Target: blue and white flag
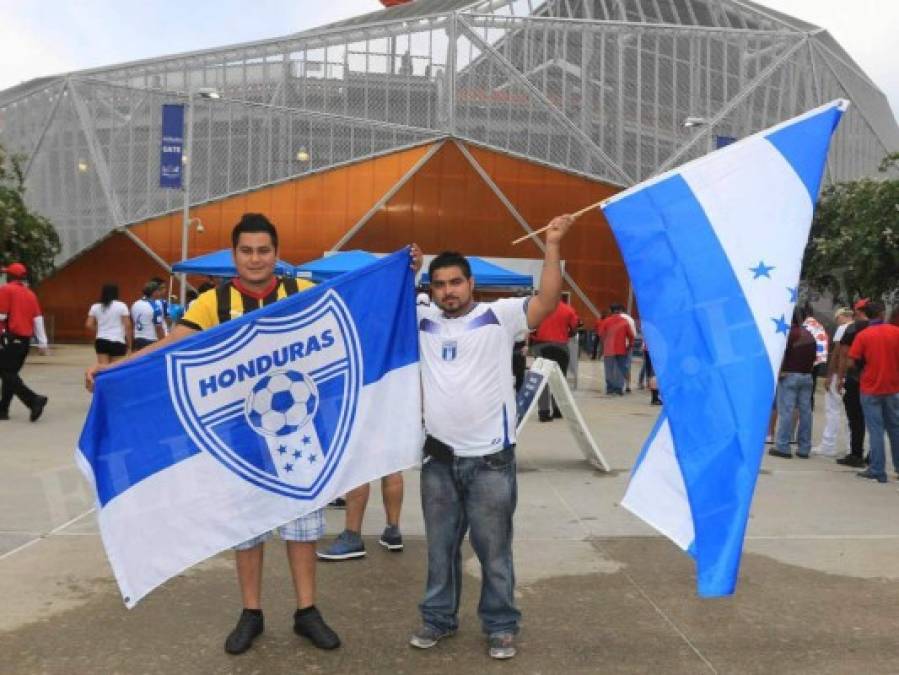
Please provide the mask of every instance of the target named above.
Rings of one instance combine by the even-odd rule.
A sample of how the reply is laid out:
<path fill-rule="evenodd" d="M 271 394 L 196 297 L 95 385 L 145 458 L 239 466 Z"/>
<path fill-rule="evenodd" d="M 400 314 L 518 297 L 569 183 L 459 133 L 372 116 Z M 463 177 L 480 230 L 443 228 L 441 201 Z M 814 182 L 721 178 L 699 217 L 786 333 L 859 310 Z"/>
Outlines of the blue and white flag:
<path fill-rule="evenodd" d="M 734 593 L 750 505 L 764 449 L 764 440 L 797 293 L 801 265 L 831 137 L 849 102 L 835 101 L 631 188 L 608 200 L 602 208 L 619 245 L 636 294 L 645 336 L 665 406 L 637 461 L 622 505 L 673 540 L 696 560 L 699 595 L 709 597 Z"/>
<path fill-rule="evenodd" d="M 422 445 L 420 380 L 414 285 L 406 249 L 359 270 L 193 336 L 114 369 L 100 373 L 75 457 L 97 490 L 99 530 L 126 605 L 130 608 L 157 585 L 200 561 L 322 506 L 353 487 L 417 463 Z"/>

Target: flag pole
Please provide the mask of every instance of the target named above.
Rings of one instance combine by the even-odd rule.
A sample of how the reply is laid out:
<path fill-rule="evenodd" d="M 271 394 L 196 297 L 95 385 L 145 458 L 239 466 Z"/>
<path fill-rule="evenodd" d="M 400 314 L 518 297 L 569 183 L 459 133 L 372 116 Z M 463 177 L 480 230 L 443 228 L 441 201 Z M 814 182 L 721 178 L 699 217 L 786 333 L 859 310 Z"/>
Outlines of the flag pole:
<path fill-rule="evenodd" d="M 571 217 L 575 220 L 592 210 L 602 207 L 605 203 L 606 199 L 600 201 L 583 208 L 578 211 L 571 214 Z M 551 224 L 549 224 L 537 230 L 518 238 L 512 242 L 512 245 L 516 245 L 521 242 L 537 236 L 547 230 L 548 230 Z"/>

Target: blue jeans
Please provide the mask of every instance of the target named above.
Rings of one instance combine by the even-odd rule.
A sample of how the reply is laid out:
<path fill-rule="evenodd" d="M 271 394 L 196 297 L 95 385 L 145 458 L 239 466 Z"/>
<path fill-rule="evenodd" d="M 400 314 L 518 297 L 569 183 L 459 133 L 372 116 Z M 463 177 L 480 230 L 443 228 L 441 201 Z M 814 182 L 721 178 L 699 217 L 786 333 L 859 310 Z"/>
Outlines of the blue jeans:
<path fill-rule="evenodd" d="M 616 356 L 604 356 L 604 365 L 607 394 L 623 394 L 625 382 L 624 379 L 628 363 L 628 355 L 618 355 Z"/>
<path fill-rule="evenodd" d="M 799 415 L 798 444 L 798 454 L 806 456 L 810 453 L 811 445 L 812 414 L 811 407 L 811 390 L 813 383 L 812 374 L 787 372 L 780 378 L 777 389 L 777 410 L 778 416 L 775 446 L 778 451 L 784 453 L 790 453 L 789 445 L 793 421 L 793 413 L 798 407 Z"/>
<path fill-rule="evenodd" d="M 515 451 L 512 447 L 484 457 L 454 457 L 449 464 L 427 457 L 421 471 L 421 494 L 428 549 L 428 574 L 424 600 L 419 606 L 424 623 L 444 631 L 456 630 L 463 574 L 460 548 L 466 532 L 470 530 L 470 542 L 481 564 L 482 580 L 478 613 L 484 632 L 488 635 L 507 632 L 517 633 L 520 614 L 514 603 L 514 575 L 512 551 L 513 517 L 517 502 L 517 489 Z"/>
<path fill-rule="evenodd" d="M 894 471 L 899 472 L 899 392 L 888 395 L 861 395 L 861 404 L 869 437 L 870 459 L 869 472 L 877 476 L 886 476 L 884 431 L 888 437 L 890 442 Z"/>

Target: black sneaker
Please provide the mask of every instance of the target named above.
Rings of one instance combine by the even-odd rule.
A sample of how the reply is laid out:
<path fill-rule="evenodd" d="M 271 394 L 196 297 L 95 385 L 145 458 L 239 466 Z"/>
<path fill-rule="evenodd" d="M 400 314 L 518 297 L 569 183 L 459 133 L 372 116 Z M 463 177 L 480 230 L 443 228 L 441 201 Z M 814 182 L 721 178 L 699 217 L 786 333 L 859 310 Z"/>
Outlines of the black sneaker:
<path fill-rule="evenodd" d="M 539 422 L 551 422 L 553 418 L 550 412 L 539 412 L 538 415 Z"/>
<path fill-rule="evenodd" d="M 787 459 L 792 458 L 792 454 L 788 452 L 783 452 L 774 448 L 768 450 L 768 455 L 782 458 Z"/>
<path fill-rule="evenodd" d="M 379 544 L 386 548 L 388 551 L 395 552 L 403 551 L 403 540 L 398 526 L 387 525 L 384 530 L 379 540 Z"/>
<path fill-rule="evenodd" d="M 47 396 L 37 396 L 34 401 L 30 409 L 31 410 L 30 417 L 30 421 L 33 422 L 37 421 L 40 417 L 48 401 Z"/>
<path fill-rule="evenodd" d="M 296 610 L 294 617 L 294 633 L 308 639 L 319 649 L 332 650 L 340 646 L 341 642 L 336 633 L 325 623 L 320 613 L 315 606 Z"/>
<path fill-rule="evenodd" d="M 862 468 L 866 466 L 866 464 L 862 458 L 851 454 L 849 454 L 844 457 L 836 459 L 836 463 L 840 465 L 854 467 L 858 468 Z"/>
<path fill-rule="evenodd" d="M 342 497 L 338 497 L 328 504 L 328 507 L 339 509 L 346 509 L 346 500 Z"/>
<path fill-rule="evenodd" d="M 253 642 L 264 630 L 264 619 L 261 611 L 255 611 L 244 609 L 241 614 L 238 622 L 236 626 L 226 639 L 224 648 L 227 653 L 237 655 L 245 652 L 252 646 Z"/>

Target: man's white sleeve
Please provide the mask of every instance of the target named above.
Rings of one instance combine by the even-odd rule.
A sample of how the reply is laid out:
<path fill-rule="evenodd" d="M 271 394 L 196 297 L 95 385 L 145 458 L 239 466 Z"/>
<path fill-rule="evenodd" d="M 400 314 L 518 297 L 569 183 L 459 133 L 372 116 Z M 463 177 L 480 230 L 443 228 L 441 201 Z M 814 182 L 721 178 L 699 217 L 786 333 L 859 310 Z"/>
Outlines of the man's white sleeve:
<path fill-rule="evenodd" d="M 42 316 L 38 316 L 33 319 L 33 331 L 40 347 L 45 349 L 48 345 L 48 341 L 46 331 L 45 332 L 44 320 Z"/>
<path fill-rule="evenodd" d="M 527 303 L 530 299 L 530 296 L 525 298 L 507 298 L 498 300 L 492 303 L 492 307 L 499 320 L 503 327 L 513 339 L 520 334 L 528 331 L 527 318 Z"/>

